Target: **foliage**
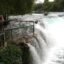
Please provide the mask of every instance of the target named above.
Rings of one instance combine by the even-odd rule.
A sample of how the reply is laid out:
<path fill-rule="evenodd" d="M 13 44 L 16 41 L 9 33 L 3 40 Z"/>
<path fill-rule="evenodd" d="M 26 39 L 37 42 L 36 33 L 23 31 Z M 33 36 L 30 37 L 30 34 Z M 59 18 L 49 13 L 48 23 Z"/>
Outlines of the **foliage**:
<path fill-rule="evenodd" d="M 46 0 L 45 1 L 43 4 L 43 10 L 48 12 L 52 10 L 53 8 L 53 2 L 48 2 L 50 1 Z"/>
<path fill-rule="evenodd" d="M 45 1 L 43 5 L 43 10 L 46 11 L 64 11 L 64 0 L 56 0 L 53 2 L 48 2 L 48 0 L 45 0 Z"/>
<path fill-rule="evenodd" d="M 59 11 L 59 12 L 64 11 L 64 0 L 54 0 L 54 2 L 50 2 L 47 0 L 45 0 L 43 4 L 39 3 L 41 4 L 37 4 L 33 7 L 35 7 L 35 11 L 42 12 L 40 11 L 46 12 L 50 12 L 50 11 L 54 12 Z"/>
<path fill-rule="evenodd" d="M 54 5 L 54 9 L 56 9 L 58 11 L 63 11 L 64 9 L 64 0 L 55 0 Z"/>
<path fill-rule="evenodd" d="M 5 48 L 2 49 L 1 47 L 0 52 L 0 64 L 21 64 L 22 62 L 22 53 L 20 48 L 15 45 L 9 45 L 4 49 Z"/>
<path fill-rule="evenodd" d="M 43 12 L 43 6 L 40 2 L 39 4 L 35 4 L 34 7 L 34 11 L 36 11 L 40 13 L 41 12 Z"/>
<path fill-rule="evenodd" d="M 0 14 L 7 14 L 5 13 L 10 14 L 21 14 L 30 13 L 32 10 L 34 2 L 34 0 L 0 0 Z"/>
<path fill-rule="evenodd" d="M 6 45 L 8 46 L 4 48 L 0 48 L 0 64 L 31 64 L 31 56 L 29 50 L 29 48 L 25 43 L 21 44 L 23 43 L 19 44 L 11 43 L 10 42 Z"/>
<path fill-rule="evenodd" d="M 42 3 L 34 5 L 34 10 L 39 12 L 43 12 L 48 11 L 46 12 L 52 11 L 54 4 L 53 2 L 49 2 L 48 0 L 45 0 L 43 4 Z"/>

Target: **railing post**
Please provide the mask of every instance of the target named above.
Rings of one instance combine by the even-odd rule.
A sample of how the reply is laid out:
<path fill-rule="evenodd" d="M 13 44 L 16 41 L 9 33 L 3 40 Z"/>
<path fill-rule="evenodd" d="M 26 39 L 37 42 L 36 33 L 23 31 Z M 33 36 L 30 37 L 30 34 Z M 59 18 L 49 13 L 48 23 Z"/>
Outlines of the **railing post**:
<path fill-rule="evenodd" d="M 12 33 L 12 28 L 10 24 L 10 29 L 11 27 L 10 31 L 11 35 L 10 36 L 10 40 L 13 40 Z"/>
<path fill-rule="evenodd" d="M 34 27 L 35 28 L 34 23 L 33 21 L 33 36 L 34 36 L 34 32 L 35 30 Z"/>
<path fill-rule="evenodd" d="M 6 39 L 4 27 L 4 24 L 2 24 L 3 32 L 3 46 L 6 46 L 4 45 L 6 40 Z"/>
<path fill-rule="evenodd" d="M 12 29 L 11 30 L 11 40 L 13 40 Z"/>

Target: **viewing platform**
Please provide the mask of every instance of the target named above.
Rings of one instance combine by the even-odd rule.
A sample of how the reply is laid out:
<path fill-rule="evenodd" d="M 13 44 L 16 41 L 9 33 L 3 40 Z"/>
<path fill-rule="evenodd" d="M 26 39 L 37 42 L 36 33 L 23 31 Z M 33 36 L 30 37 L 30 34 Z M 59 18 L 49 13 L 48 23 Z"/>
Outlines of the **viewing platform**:
<path fill-rule="evenodd" d="M 13 20 L 9 20 L 8 19 L 9 23 L 5 28 L 3 24 L 2 30 L 3 29 L 4 30 L 0 31 L 0 44 L 7 42 L 13 41 L 14 42 L 22 42 L 26 43 L 31 41 L 35 33 L 35 24 L 39 23 L 37 22 L 39 21 L 24 21 L 16 19 L 11 19 Z"/>

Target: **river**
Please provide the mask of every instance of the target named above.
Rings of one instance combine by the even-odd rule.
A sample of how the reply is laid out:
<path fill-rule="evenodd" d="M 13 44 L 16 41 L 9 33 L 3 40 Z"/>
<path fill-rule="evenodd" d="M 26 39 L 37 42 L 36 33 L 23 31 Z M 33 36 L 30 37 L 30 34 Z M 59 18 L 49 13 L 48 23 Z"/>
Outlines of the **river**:
<path fill-rule="evenodd" d="M 23 20 L 37 20 L 38 22 L 38 24 L 35 24 L 35 32 L 37 35 L 33 41 L 32 40 L 32 44 L 28 43 L 27 45 L 29 46 L 31 55 L 32 55 L 33 59 L 33 64 L 64 64 L 64 53 L 63 55 L 64 51 L 64 12 L 59 12 L 61 13 L 57 12 L 53 12 L 55 13 L 51 12 L 46 16 L 43 15 L 45 14 L 34 14 L 36 13 L 31 14 L 27 14 L 23 16 L 10 16 L 10 18 L 15 18 Z M 13 24 L 15 24 L 14 22 Z"/>

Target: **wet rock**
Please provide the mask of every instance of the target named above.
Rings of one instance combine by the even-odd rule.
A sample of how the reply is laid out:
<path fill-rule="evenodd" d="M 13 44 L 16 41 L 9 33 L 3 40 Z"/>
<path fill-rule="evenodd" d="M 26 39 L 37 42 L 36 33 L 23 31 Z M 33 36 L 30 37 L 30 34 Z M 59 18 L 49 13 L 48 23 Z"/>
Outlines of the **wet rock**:
<path fill-rule="evenodd" d="M 27 44 L 23 42 L 24 43 L 20 43 L 19 45 L 22 51 L 22 64 L 31 64 L 30 61 L 30 55 L 29 48 Z"/>

